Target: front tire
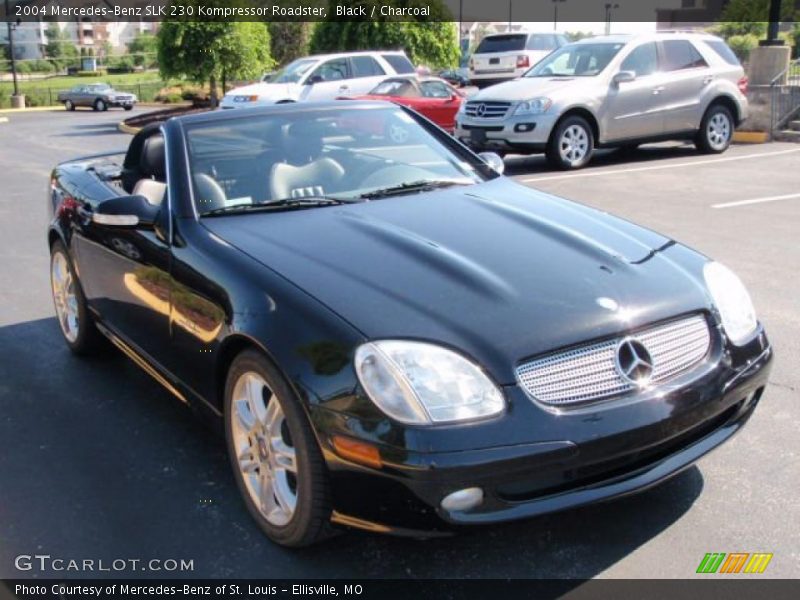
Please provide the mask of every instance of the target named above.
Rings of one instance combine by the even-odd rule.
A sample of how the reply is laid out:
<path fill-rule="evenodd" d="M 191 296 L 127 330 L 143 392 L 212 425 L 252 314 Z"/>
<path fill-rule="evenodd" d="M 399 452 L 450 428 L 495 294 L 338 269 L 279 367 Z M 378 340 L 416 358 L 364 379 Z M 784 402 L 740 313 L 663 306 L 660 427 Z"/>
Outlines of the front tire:
<path fill-rule="evenodd" d="M 562 170 L 580 169 L 591 160 L 594 150 L 594 138 L 592 129 L 588 122 L 582 117 L 575 115 L 561 120 L 551 134 L 546 151 L 546 156 L 551 165 Z"/>
<path fill-rule="evenodd" d="M 265 534 L 276 543 L 289 547 L 302 547 L 318 542 L 329 535 L 331 508 L 327 470 L 313 432 L 300 402 L 271 362 L 259 352 L 248 350 L 236 357 L 229 370 L 225 388 L 225 426 L 227 447 L 236 482 L 248 510 Z"/>
<path fill-rule="evenodd" d="M 734 118 L 729 109 L 721 104 L 714 104 L 706 111 L 695 139 L 695 145 L 700 152 L 706 154 L 718 154 L 726 151 L 731 144 L 734 128 Z"/>
<path fill-rule="evenodd" d="M 88 308 L 86 300 L 66 249 L 61 242 L 57 240 L 51 248 L 51 289 L 57 318 L 64 339 L 71 351 L 77 355 L 90 355 L 95 353 L 101 345 L 103 339 L 96 327 Z"/>
<path fill-rule="evenodd" d="M 103 100 L 98 98 L 94 103 L 93 107 L 95 111 L 103 112 L 107 110 L 108 107 L 106 102 Z"/>
<path fill-rule="evenodd" d="M 66 100 L 64 104 L 66 110 L 69 111 L 73 111 L 75 110 L 75 106 L 73 102 L 69 100 Z"/>
<path fill-rule="evenodd" d="M 126 105 L 123 107 L 125 111 L 131 111 L 133 109 L 133 105 Z"/>

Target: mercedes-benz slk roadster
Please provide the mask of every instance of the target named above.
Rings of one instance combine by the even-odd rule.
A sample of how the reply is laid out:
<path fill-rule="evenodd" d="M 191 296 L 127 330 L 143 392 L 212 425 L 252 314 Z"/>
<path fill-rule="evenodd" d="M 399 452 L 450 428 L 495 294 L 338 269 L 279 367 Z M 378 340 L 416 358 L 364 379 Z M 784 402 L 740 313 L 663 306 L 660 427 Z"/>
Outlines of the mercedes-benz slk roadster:
<path fill-rule="evenodd" d="M 248 511 L 272 541 L 289 546 L 310 545 L 342 526 L 416 536 L 445 534 L 465 525 L 493 523 L 553 512 L 638 491 L 681 471 L 734 435 L 752 415 L 766 385 L 773 352 L 745 288 L 733 271 L 673 240 L 608 214 L 520 185 L 503 176 L 497 155 L 477 155 L 415 112 L 386 102 L 299 104 L 189 115 L 146 127 L 132 139 L 126 154 L 96 156 L 60 164 L 53 171 L 48 198 L 52 289 L 60 329 L 71 351 L 86 355 L 110 341 L 161 384 L 223 431 L 233 471 Z"/>

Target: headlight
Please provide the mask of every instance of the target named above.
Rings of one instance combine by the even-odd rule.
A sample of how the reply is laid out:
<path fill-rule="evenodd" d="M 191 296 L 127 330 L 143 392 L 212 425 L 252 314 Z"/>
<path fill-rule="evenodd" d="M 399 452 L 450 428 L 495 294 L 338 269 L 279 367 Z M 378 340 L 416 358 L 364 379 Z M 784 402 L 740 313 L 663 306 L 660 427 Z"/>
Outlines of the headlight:
<path fill-rule="evenodd" d="M 730 341 L 737 345 L 741 345 L 749 339 L 756 330 L 757 326 L 757 319 L 751 299 L 744 285 L 735 273 L 723 265 L 717 262 L 709 262 L 704 267 L 704 279 L 721 318 L 723 327 Z"/>
<path fill-rule="evenodd" d="M 478 366 L 453 351 L 427 343 L 407 341 L 376 341 L 359 346 L 355 354 L 355 366 L 358 377 L 367 394 L 383 412 L 400 422 L 420 425 L 472 420 L 500 414 L 504 409 L 503 395 Z"/>
<path fill-rule="evenodd" d="M 519 103 L 514 112 L 515 115 L 532 115 L 544 113 L 549 109 L 552 104 L 551 98 L 540 97 Z"/>

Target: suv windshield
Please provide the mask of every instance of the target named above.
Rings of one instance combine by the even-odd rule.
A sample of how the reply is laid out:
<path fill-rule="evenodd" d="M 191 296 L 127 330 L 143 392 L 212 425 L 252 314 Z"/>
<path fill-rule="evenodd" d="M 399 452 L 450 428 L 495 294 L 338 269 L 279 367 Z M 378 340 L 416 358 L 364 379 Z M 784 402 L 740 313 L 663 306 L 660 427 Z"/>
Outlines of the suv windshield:
<path fill-rule="evenodd" d="M 527 38 L 527 34 L 509 34 L 505 35 L 495 35 L 486 37 L 480 42 L 475 51 L 476 54 L 483 53 L 490 53 L 514 51 L 524 50 Z"/>
<path fill-rule="evenodd" d="M 470 185 L 492 177 L 485 164 L 467 153 L 456 153 L 423 127 L 404 109 L 388 104 L 384 107 L 335 107 L 251 114 L 236 118 L 187 125 L 186 134 L 195 205 L 200 215 L 272 209 L 307 208 L 408 194 L 449 185 Z"/>
<path fill-rule="evenodd" d="M 623 47 L 624 43 L 597 42 L 599 43 L 581 43 L 564 46 L 552 53 L 527 72 L 523 77 L 540 77 L 579 76 L 583 77 L 595 76 L 604 70 L 609 63 Z"/>
<path fill-rule="evenodd" d="M 294 61 L 281 70 L 270 79 L 269 83 L 296 83 L 317 61 L 313 59 L 300 59 Z"/>

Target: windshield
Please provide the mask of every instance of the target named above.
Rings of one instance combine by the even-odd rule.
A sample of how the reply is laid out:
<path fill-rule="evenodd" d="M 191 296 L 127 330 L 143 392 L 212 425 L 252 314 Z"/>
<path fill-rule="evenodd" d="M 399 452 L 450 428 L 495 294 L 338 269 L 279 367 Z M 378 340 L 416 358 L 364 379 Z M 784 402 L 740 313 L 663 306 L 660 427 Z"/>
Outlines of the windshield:
<path fill-rule="evenodd" d="M 275 74 L 269 79 L 269 83 L 297 83 L 303 75 L 318 61 L 314 59 L 300 59 L 294 61 Z"/>
<path fill-rule="evenodd" d="M 585 77 L 594 76 L 602 72 L 624 45 L 623 43 L 582 43 L 566 45 L 562 47 L 549 55 L 527 72 L 523 77 L 543 77 L 576 76 Z"/>
<path fill-rule="evenodd" d="M 393 189 L 392 196 L 448 185 L 470 185 L 491 177 L 485 165 L 468 153 L 456 153 L 423 127 L 403 109 L 387 103 L 385 107 L 334 107 L 263 113 L 188 125 L 186 132 L 196 211 L 203 215 L 259 209 L 269 202 L 274 208 L 328 206 L 318 200 L 355 201 L 384 197 L 380 191 Z"/>

